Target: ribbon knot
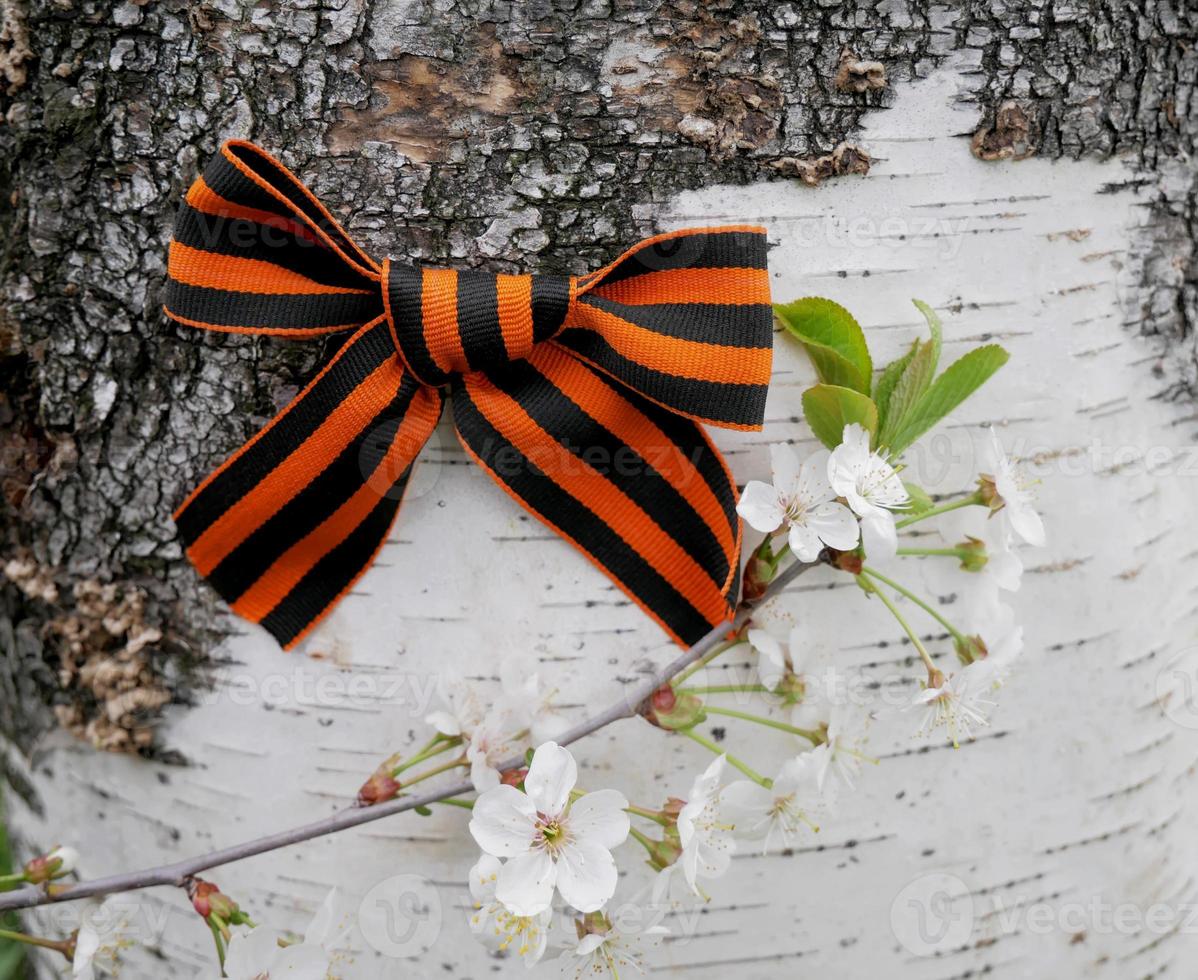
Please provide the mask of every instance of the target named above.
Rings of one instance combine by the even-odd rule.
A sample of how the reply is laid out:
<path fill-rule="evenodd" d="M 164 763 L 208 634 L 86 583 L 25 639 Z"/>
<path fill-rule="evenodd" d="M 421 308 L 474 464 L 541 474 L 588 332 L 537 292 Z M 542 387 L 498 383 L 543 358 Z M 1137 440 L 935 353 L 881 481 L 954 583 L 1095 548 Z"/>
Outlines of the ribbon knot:
<path fill-rule="evenodd" d="M 574 279 L 550 275 L 506 275 L 483 272 L 430 269 L 397 265 L 386 259 L 383 264 L 385 313 L 397 350 L 414 375 L 430 386 L 445 386 L 455 374 L 495 371 L 512 362 L 528 358 L 536 344 L 553 338 L 565 323 L 575 286 Z"/>
<path fill-rule="evenodd" d="M 370 257 L 305 185 L 270 155 L 252 144 L 230 140 L 191 186 L 179 212 L 170 248 L 164 311 L 177 322 L 210 330 L 301 338 L 345 331 L 350 335 L 296 398 L 193 491 L 174 514 L 189 559 L 239 615 L 266 628 L 285 648 L 294 645 L 346 595 L 386 541 L 420 450 L 438 423 L 447 394 L 461 447 L 523 508 L 577 547 L 678 642 L 687 646 L 730 615 L 738 587 L 741 534 L 732 475 L 699 423 L 738 429 L 760 429 L 771 367 L 772 325 L 764 230 L 747 226 L 689 229 L 648 238 L 596 272 L 576 277 L 423 269 Z M 451 611 L 472 600 L 466 595 L 437 599 Z M 513 567 L 505 579 L 532 584 L 523 568 Z"/>

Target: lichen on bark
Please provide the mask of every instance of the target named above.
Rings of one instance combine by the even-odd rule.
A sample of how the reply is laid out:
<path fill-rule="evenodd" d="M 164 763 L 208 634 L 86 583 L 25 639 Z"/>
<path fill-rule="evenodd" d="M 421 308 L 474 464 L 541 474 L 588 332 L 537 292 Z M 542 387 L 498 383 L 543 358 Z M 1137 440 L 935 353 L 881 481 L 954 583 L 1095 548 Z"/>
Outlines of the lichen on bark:
<path fill-rule="evenodd" d="M 797 3 L 676 0 L 300 0 L 288 4 L 0 0 L 0 113 L 0 282 L 1 451 L 5 462 L 3 556 L 27 555 L 54 573 L 61 596 L 90 580 L 143 596 L 145 623 L 164 634 L 149 660 L 154 682 L 184 699 L 192 682 L 183 666 L 219 633 L 219 605 L 184 561 L 169 518 L 186 491 L 288 400 L 335 341 L 313 345 L 193 332 L 167 324 L 159 312 L 166 248 L 176 201 L 223 137 L 257 139 L 301 174 L 366 247 L 377 254 L 492 268 L 576 271 L 592 267 L 653 227 L 654 207 L 680 191 L 717 182 L 793 179 L 850 141 L 864 111 L 888 104 L 891 88 L 927 74 L 951 56 L 964 65 L 981 127 L 994 126 L 1000 105 L 1015 102 L 1034 120 L 1035 153 L 1050 156 L 1135 154 L 1159 192 L 1137 256 L 1147 285 L 1141 329 L 1170 338 L 1194 379 L 1194 166 L 1195 12 L 1161 2 L 935 6 L 902 0 Z M 30 658 L 62 667 L 44 640 L 53 611 L 10 584 L 2 616 L 9 689 L 35 674 Z M 863 69 L 845 74 L 845 52 Z"/>

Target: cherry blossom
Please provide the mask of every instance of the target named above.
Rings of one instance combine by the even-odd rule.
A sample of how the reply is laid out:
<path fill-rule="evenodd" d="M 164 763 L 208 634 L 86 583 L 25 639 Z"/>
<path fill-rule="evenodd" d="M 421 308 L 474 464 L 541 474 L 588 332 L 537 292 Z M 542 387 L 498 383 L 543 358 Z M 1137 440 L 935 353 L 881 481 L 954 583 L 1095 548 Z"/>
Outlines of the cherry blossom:
<path fill-rule="evenodd" d="M 825 545 L 842 551 L 856 547 L 858 540 L 858 526 L 849 510 L 837 501 L 827 478 L 829 453 L 826 449 L 815 452 L 800 464 L 796 453 L 786 444 L 771 445 L 772 485 L 759 481 L 748 481 L 737 506 L 738 513 L 756 530 L 771 533 L 783 527 L 787 528 L 789 548 L 800 561 L 813 562 Z"/>
<path fill-rule="evenodd" d="M 698 884 L 700 878 L 718 878 L 728 870 L 735 845 L 730 832 L 731 828 L 719 813 L 719 792 L 727 757 L 721 755 L 694 781 L 686 803 L 678 813 L 677 824 L 682 851 L 678 861 L 687 882 L 694 894 L 705 897 Z"/>
<path fill-rule="evenodd" d="M 983 464 L 986 468 L 981 477 L 981 492 L 1003 525 L 1026 543 L 1035 547 L 1044 546 L 1046 538 L 1042 519 L 1032 505 L 1035 500 L 1034 485 L 1021 468 L 1008 458 L 992 426 L 989 441 L 983 448 Z"/>
<path fill-rule="evenodd" d="M 750 780 L 735 781 L 724 789 L 720 798 L 721 812 L 734 828 L 733 832 L 737 837 L 762 841 L 762 854 L 773 844 L 778 843 L 785 847 L 792 846 L 803 834 L 819 830 L 809 813 L 819 805 L 820 792 L 817 780 L 817 753 L 827 747 L 823 746 L 816 750 L 799 755 L 784 763 L 768 789 Z"/>
<path fill-rule="evenodd" d="M 610 851 L 627 839 L 630 827 L 625 796 L 610 788 L 586 794 L 570 802 L 578 771 L 571 753 L 552 741 L 537 748 L 524 783 L 525 792 L 504 784 L 484 792 L 475 804 L 469 830 L 485 853 L 507 859 L 497 873 L 495 898 L 517 916 L 535 916 L 550 906 L 555 888 L 570 905 L 583 912 L 599 910 L 614 892 L 618 874 Z"/>
<path fill-rule="evenodd" d="M 845 425 L 842 443 L 831 452 L 828 461 L 828 481 L 834 491 L 844 498 L 850 508 L 861 520 L 862 541 L 871 560 L 893 557 L 897 548 L 897 534 L 892 511 L 908 507 L 910 497 L 899 476 L 886 457 L 870 448 L 870 433 L 856 423 Z"/>
<path fill-rule="evenodd" d="M 469 886 L 475 909 L 470 921 L 472 931 L 484 941 L 491 943 L 500 951 L 514 950 L 530 968 L 540 960 L 545 953 L 553 913 L 551 907 L 531 916 L 515 915 L 495 898 L 496 884 L 502 863 L 496 856 L 484 853 L 469 873 Z"/>

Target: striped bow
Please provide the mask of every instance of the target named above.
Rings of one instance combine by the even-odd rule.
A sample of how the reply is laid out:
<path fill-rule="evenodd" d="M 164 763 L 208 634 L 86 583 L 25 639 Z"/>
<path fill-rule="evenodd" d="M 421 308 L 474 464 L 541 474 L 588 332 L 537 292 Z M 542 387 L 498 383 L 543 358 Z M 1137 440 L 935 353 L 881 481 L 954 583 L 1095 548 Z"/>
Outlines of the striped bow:
<path fill-rule="evenodd" d="M 679 231 L 643 241 L 606 267 L 587 276 L 513 275 L 422 269 L 369 257 L 301 182 L 269 154 L 248 142 L 228 141 L 187 193 L 170 246 L 165 312 L 180 323 L 212 330 L 296 338 L 353 331 L 329 362 L 285 409 L 199 486 L 174 515 L 189 558 L 238 614 L 265 627 L 285 648 L 296 644 L 361 576 L 388 535 L 418 453 L 435 427 L 448 391 L 457 434 L 467 453 L 528 511 L 580 549 L 679 643 L 690 644 L 729 615 L 738 585 L 740 534 L 733 477 L 698 422 L 739 429 L 760 429 L 771 364 L 772 324 L 763 229 L 738 226 Z"/>

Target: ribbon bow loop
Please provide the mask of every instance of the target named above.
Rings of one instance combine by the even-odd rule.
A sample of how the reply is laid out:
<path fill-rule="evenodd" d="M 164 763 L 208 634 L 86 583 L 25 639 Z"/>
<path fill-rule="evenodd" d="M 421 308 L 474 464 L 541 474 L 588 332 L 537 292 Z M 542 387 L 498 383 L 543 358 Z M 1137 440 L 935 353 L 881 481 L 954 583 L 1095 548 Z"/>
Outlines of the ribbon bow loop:
<path fill-rule="evenodd" d="M 464 449 L 523 507 L 582 551 L 680 644 L 689 644 L 729 616 L 737 591 L 741 534 L 732 475 L 698 423 L 760 429 L 771 363 L 772 325 L 763 229 L 741 226 L 671 232 L 642 242 L 599 271 L 580 277 L 424 269 L 370 257 L 307 187 L 269 154 L 248 142 L 227 142 L 187 192 L 170 246 L 165 312 L 177 322 L 217 331 L 300 337 L 354 331 L 323 368 L 287 407 L 191 493 L 174 515 L 189 558 L 238 614 L 265 627 L 285 648 L 295 644 L 337 605 L 386 541 L 420 450 L 438 423 L 446 391 L 452 393 L 454 423 Z"/>

